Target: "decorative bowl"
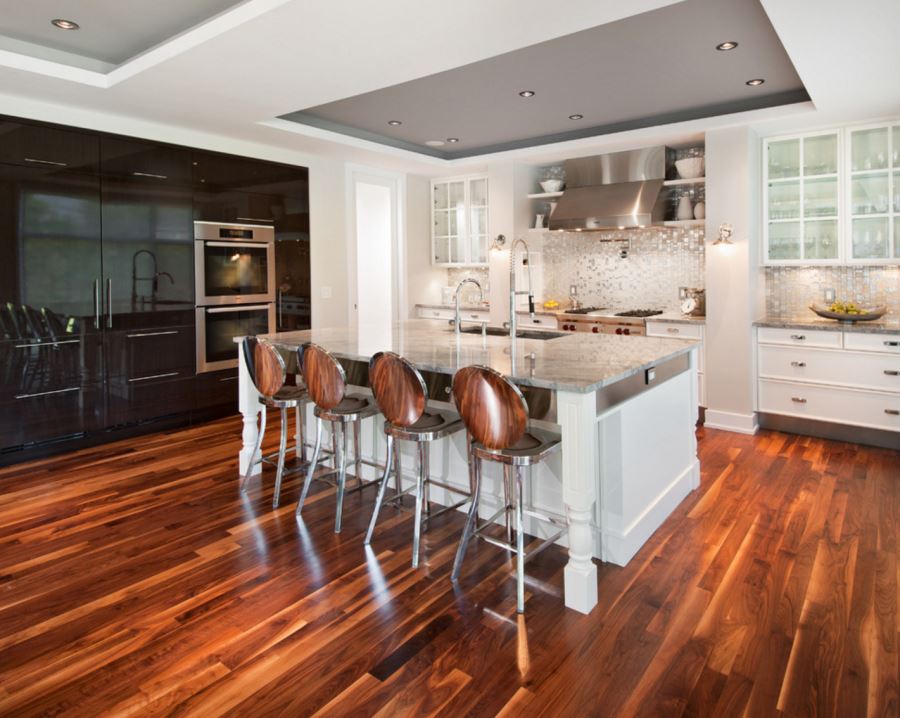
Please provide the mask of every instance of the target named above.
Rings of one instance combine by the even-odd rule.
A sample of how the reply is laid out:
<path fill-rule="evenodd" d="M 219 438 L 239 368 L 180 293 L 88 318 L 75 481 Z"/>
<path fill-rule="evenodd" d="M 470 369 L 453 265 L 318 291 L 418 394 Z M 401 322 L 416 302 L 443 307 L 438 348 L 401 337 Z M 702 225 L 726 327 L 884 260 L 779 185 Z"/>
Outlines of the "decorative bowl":
<path fill-rule="evenodd" d="M 700 157 L 693 157 L 675 160 L 675 166 L 680 177 L 686 179 L 695 179 L 703 176 L 704 168 L 704 158 Z"/>
<path fill-rule="evenodd" d="M 869 321 L 879 319 L 887 312 L 887 306 L 867 307 L 859 307 L 860 314 L 851 314 L 832 311 L 824 306 L 813 303 L 808 307 L 817 315 L 824 318 L 845 322 Z"/>
<path fill-rule="evenodd" d="M 564 181 L 557 179 L 549 179 L 539 183 L 543 191 L 547 193 L 561 191 L 564 185 Z"/>

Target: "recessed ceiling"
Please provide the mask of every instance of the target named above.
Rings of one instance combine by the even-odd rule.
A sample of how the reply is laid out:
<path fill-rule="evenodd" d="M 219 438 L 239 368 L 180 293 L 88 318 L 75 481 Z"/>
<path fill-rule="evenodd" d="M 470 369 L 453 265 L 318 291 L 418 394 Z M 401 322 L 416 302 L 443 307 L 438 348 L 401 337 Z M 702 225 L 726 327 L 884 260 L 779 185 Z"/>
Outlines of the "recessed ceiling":
<path fill-rule="evenodd" d="M 758 0 L 686 0 L 675 4 L 421 78 L 284 115 L 283 119 L 437 157 L 452 159 L 725 114 L 806 101 L 810 98 Z M 726 53 L 716 49 L 725 40 L 739 43 Z M 748 86 L 748 80 L 764 78 L 764 85 Z M 401 125 L 390 125 L 389 120 L 401 120 Z"/>
<path fill-rule="evenodd" d="M 116 66 L 237 4 L 239 0 L 154 0 L 147 2 L 132 0 L 0 0 L 0 48 L 11 49 L 45 59 L 59 60 L 59 53 L 68 53 L 69 63 L 95 69 L 97 64 L 79 62 L 78 57 L 110 66 Z M 79 30 L 62 30 L 52 25 L 50 21 L 61 18 L 79 23 Z"/>

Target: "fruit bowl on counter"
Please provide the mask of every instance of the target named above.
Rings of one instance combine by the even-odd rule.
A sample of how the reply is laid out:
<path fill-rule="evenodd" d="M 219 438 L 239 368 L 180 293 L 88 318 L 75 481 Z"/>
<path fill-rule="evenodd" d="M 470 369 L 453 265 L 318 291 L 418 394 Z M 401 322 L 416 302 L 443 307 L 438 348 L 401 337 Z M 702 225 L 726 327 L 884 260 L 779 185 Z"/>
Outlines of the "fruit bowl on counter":
<path fill-rule="evenodd" d="M 830 305 L 826 306 L 814 303 L 810 304 L 809 308 L 818 316 L 843 322 L 872 321 L 880 318 L 888 311 L 886 306 L 867 307 L 859 306 L 852 302 L 834 302 Z"/>

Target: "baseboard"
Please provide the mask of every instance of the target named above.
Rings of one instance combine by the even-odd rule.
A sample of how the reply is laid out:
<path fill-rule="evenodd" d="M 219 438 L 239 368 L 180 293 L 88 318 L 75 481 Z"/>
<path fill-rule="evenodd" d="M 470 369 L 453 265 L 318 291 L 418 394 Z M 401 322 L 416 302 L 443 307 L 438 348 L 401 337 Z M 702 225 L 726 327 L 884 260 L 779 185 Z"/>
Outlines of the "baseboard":
<path fill-rule="evenodd" d="M 728 412 L 718 411 L 706 408 L 704 427 L 751 435 L 757 433 L 759 427 L 757 414 L 755 412 L 748 414 L 743 414 Z"/>
<path fill-rule="evenodd" d="M 805 418 L 786 416 L 761 412 L 759 416 L 760 426 L 764 429 L 802 435 L 896 450 L 900 445 L 900 436 L 898 432 L 865 427 L 861 427 Z"/>
<path fill-rule="evenodd" d="M 650 537 L 691 491 L 695 487 L 699 485 L 699 461 L 695 460 L 668 485 L 624 531 L 609 529 L 603 529 L 599 537 L 601 552 L 600 557 L 603 561 L 623 566 L 627 564 Z"/>

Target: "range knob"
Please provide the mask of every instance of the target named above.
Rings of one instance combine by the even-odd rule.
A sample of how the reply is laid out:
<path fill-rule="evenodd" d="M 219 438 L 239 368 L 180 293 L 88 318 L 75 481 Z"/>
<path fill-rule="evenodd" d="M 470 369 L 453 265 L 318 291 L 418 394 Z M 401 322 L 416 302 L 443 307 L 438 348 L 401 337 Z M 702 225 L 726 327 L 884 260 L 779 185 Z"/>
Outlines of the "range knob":
<path fill-rule="evenodd" d="M 592 328 L 592 332 L 595 333 L 599 333 L 599 327 L 595 326 L 593 327 Z"/>
<path fill-rule="evenodd" d="M 630 329 L 626 328 L 623 330 L 623 334 L 628 335 L 630 335 Z"/>
<path fill-rule="evenodd" d="M 621 327 L 617 327 L 616 329 L 616 333 L 617 335 L 621 335 L 623 332 Z"/>

